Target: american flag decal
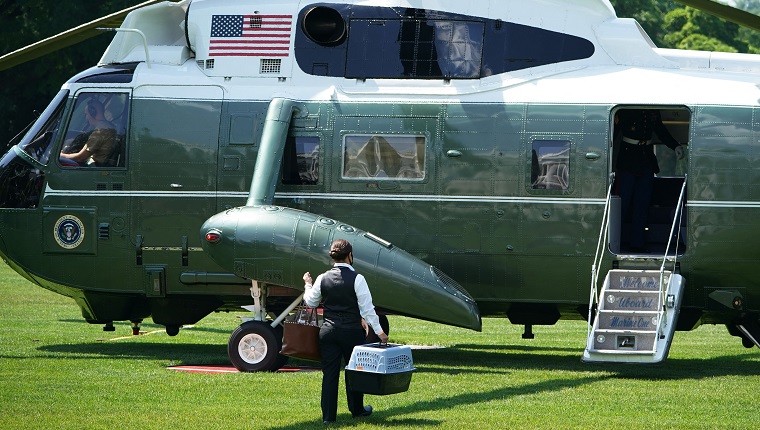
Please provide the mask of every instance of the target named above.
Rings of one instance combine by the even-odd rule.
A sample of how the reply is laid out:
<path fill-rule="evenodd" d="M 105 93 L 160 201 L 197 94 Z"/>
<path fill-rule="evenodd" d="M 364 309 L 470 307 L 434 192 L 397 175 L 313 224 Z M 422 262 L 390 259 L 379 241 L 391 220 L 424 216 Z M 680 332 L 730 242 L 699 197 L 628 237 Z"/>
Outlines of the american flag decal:
<path fill-rule="evenodd" d="M 292 15 L 213 15 L 212 18 L 209 51 L 209 57 L 236 56 L 265 57 L 289 57 L 289 50 L 292 19 Z"/>

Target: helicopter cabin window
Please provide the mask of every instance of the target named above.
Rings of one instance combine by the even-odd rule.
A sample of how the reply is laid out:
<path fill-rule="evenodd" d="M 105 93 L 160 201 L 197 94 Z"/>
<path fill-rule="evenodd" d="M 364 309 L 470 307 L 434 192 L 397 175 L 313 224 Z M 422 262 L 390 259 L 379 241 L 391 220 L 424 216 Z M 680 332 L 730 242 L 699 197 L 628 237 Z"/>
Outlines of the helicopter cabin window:
<path fill-rule="evenodd" d="M 595 51 L 594 44 L 585 38 L 532 26 L 505 21 L 430 9 L 406 7 L 363 6 L 355 4 L 334 9 L 327 5 L 305 8 L 300 16 L 295 39 L 295 57 L 300 69 L 309 74 L 360 79 L 477 79 L 509 72 L 591 57 Z"/>
<path fill-rule="evenodd" d="M 282 184 L 301 185 L 317 185 L 319 178 L 319 156 L 320 144 L 319 137 L 313 136 L 289 136 L 287 139 L 284 154 L 284 159 L 282 177 Z"/>
<path fill-rule="evenodd" d="M 476 79 L 480 77 L 484 26 L 482 22 L 406 18 L 383 20 L 363 20 L 355 19 L 351 21 L 352 36 L 349 40 L 346 76 L 361 78 L 392 78 L 451 79 Z"/>
<path fill-rule="evenodd" d="M 60 164 L 65 167 L 83 167 L 104 168 L 123 167 L 125 163 L 125 139 L 129 105 L 128 93 L 119 93 L 83 92 L 78 95 L 68 124 L 64 142 L 59 156 Z"/>
<path fill-rule="evenodd" d="M 570 171 L 569 167 L 571 142 L 563 140 L 534 140 L 532 145 L 531 156 L 531 188 L 539 189 L 568 190 L 570 181 Z"/>
<path fill-rule="evenodd" d="M 344 139 L 343 162 L 343 179 L 368 179 L 391 180 L 422 181 L 425 176 L 425 152 L 426 140 L 425 136 L 409 135 L 345 135 Z"/>

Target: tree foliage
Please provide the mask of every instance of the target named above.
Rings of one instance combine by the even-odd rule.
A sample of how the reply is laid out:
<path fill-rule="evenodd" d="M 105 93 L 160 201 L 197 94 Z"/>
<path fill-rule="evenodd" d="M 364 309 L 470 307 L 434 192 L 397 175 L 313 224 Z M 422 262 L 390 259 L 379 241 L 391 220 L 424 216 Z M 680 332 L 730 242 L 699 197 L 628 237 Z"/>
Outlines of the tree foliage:
<path fill-rule="evenodd" d="M 64 82 L 76 74 L 96 64 L 113 36 L 113 33 L 107 33 L 40 58 L 0 72 L 0 113 L 2 124 L 0 128 L 0 152 L 5 152 L 7 142 L 35 118 L 34 112 L 42 112 Z M 0 26 L 2 33 L 0 40 L 0 54 L 4 54 L 106 15 L 140 3 L 145 0 L 103 0 L 98 2 L 41 0 L 28 1 L 0 0 Z"/>
<path fill-rule="evenodd" d="M 664 16 L 669 12 L 680 7 L 680 4 L 670 0 L 611 0 L 611 3 L 615 9 L 618 17 L 634 18 L 640 24 L 657 46 L 663 46 L 663 39 L 666 34 L 664 27 Z"/>
<path fill-rule="evenodd" d="M 721 19 L 700 10 L 669 0 L 611 0 L 619 17 L 628 17 L 636 19 L 650 36 L 657 46 L 670 48 L 730 52 L 760 52 L 760 35 L 754 30 L 740 28 L 738 25 Z M 760 0 L 735 0 L 736 6 L 746 11 L 757 14 L 760 10 Z"/>
<path fill-rule="evenodd" d="M 747 28 L 743 27 L 739 29 L 738 39 L 745 41 L 748 45 L 748 49 L 747 52 L 756 54 L 760 54 L 760 32 Z M 735 2 L 737 7 L 748 12 L 758 15 L 760 15 L 760 0 L 736 0 Z"/>

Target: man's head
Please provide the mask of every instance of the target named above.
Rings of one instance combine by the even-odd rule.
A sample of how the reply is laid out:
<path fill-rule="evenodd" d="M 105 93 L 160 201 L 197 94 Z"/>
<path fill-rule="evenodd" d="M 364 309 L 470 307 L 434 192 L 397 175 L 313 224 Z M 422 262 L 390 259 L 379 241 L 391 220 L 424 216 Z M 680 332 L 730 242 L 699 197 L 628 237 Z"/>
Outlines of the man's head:
<path fill-rule="evenodd" d="M 104 117 L 104 108 L 103 104 L 98 101 L 94 99 L 90 99 L 86 102 L 85 109 L 85 115 L 88 121 L 93 121 L 102 120 Z"/>

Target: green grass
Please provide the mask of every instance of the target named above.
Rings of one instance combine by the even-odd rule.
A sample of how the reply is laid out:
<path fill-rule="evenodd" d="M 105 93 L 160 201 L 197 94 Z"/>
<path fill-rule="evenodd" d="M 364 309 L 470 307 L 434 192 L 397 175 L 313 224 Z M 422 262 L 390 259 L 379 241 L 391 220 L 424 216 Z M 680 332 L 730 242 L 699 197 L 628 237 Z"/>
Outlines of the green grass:
<path fill-rule="evenodd" d="M 724 327 L 704 326 L 692 332 L 677 332 L 668 361 L 658 366 L 587 365 L 580 362 L 586 331 L 583 322 L 561 322 L 552 327 L 535 327 L 536 339 L 521 340 L 522 327 L 510 325 L 506 319 L 486 319 L 481 333 L 391 316 L 391 342 L 441 346 L 446 348 L 414 351 L 415 371 L 409 391 L 389 396 L 367 396 L 366 401 L 377 411 L 367 420 L 351 420 L 341 395 L 337 427 L 413 429 L 602 428 L 755 428 L 760 417 L 757 395 L 760 388 L 760 350 L 743 348 L 738 338 L 729 336 Z M 155 333 L 132 338 L 129 323 L 116 323 L 116 332 L 103 332 L 99 326 L 85 324 L 74 301 L 29 284 L 0 263 L 0 429 L 203 429 L 292 429 L 323 428 L 319 406 L 320 372 L 197 375 L 168 370 L 167 366 L 186 364 L 227 364 L 226 340 L 237 324 L 235 313 L 214 314 L 171 338 L 147 320 L 142 330 Z"/>

